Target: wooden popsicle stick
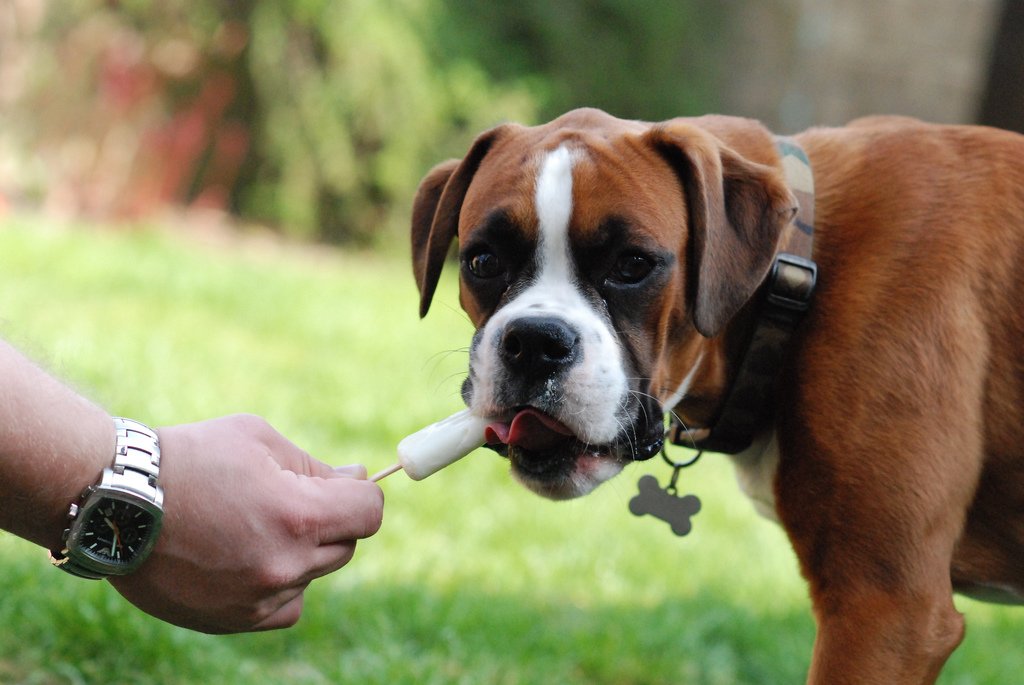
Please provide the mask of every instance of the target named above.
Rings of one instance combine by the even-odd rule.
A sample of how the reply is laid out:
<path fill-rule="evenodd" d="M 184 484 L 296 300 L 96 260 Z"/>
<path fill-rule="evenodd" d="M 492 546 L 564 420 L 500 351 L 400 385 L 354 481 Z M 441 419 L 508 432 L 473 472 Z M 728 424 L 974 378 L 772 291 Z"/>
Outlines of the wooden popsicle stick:
<path fill-rule="evenodd" d="M 375 474 L 368 479 L 372 482 L 376 482 L 402 469 L 401 463 L 397 463 Z"/>

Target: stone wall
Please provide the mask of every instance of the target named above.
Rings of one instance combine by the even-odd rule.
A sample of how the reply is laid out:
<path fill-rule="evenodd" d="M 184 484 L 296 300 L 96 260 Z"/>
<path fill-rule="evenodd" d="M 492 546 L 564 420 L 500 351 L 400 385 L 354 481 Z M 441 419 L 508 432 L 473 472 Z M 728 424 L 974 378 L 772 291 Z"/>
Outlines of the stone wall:
<path fill-rule="evenodd" d="M 907 114 L 932 121 L 969 123 L 975 120 L 988 66 L 999 5 L 998 0 L 755 0 L 751 2 L 727 2 L 731 35 L 722 37 L 732 49 L 724 61 L 722 101 L 724 111 L 758 118 L 779 131 L 793 132 L 814 124 L 836 125 L 866 114 Z"/>

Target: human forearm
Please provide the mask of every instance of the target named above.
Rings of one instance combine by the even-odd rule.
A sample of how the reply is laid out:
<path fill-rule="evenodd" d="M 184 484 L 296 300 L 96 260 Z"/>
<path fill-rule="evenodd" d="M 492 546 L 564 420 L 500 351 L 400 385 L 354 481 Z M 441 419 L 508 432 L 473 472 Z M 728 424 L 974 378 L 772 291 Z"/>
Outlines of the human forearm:
<path fill-rule="evenodd" d="M 0 340 L 0 527 L 48 548 L 55 548 L 61 543 L 60 534 L 67 524 L 67 510 L 85 487 L 94 483 L 100 473 L 113 460 L 114 434 L 111 416 L 48 374 L 4 341 Z"/>
<path fill-rule="evenodd" d="M 236 415 L 159 429 L 160 454 L 159 483 L 164 495 L 159 537 L 151 553 L 134 572 L 108 578 L 121 594 L 148 613 L 175 624 L 208 632 L 229 632 L 286 627 L 299 620 L 305 587 L 314 579 L 343 567 L 353 556 L 356 540 L 373 535 L 381 524 L 383 496 L 377 484 L 366 481 L 364 466 L 334 468 L 310 456 L 257 416 Z M 115 431 L 112 418 L 0 341 L 0 526 L 52 550 L 59 548 L 70 504 L 114 461 Z M 109 541 L 98 534 L 94 541 L 109 545 L 110 554 L 120 560 L 121 523 L 113 513 L 92 508 L 85 502 L 82 512 L 99 513 L 114 535 Z M 70 551 L 62 568 L 75 572 Z"/>

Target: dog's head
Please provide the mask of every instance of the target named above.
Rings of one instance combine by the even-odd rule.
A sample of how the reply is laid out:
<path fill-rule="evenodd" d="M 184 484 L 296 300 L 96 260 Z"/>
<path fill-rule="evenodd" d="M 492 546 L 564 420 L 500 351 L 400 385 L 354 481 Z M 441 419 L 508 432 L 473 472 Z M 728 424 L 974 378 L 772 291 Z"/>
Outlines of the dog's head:
<path fill-rule="evenodd" d="M 438 165 L 420 183 L 411 218 L 414 269 L 421 296 L 421 316 L 426 315 L 452 240 L 459 241 L 460 301 L 476 328 L 462 396 L 476 414 L 497 417 L 488 430 L 488 443 L 510 458 L 515 476 L 534 491 L 555 499 L 581 496 L 619 471 L 629 461 L 648 458 L 660 449 L 664 435 L 663 404 L 684 385 L 694 386 L 697 362 L 710 397 L 726 373 L 719 363 L 710 363 L 708 350 L 761 283 L 769 267 L 782 226 L 791 218 L 795 202 L 775 169 L 747 160 L 701 126 L 682 120 L 653 124 L 618 120 L 597 110 L 576 110 L 542 127 L 500 126 L 479 136 L 465 157 Z"/>

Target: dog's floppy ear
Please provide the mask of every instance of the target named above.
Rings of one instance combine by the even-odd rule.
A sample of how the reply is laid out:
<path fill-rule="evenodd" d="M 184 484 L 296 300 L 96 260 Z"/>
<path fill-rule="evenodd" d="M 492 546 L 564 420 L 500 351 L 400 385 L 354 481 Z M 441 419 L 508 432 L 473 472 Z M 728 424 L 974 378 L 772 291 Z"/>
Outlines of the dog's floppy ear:
<path fill-rule="evenodd" d="M 772 262 L 782 229 L 795 214 L 797 203 L 776 170 L 746 159 L 706 132 L 690 124 L 672 122 L 653 127 L 646 135 L 647 140 L 672 167 L 682 183 L 687 203 L 692 260 L 688 277 L 694 323 L 698 331 L 706 337 L 714 337 L 752 296 L 767 274 Z"/>
<path fill-rule="evenodd" d="M 459 216 L 466 193 L 480 163 L 504 127 L 500 126 L 479 135 L 463 160 L 449 160 L 434 167 L 420 183 L 413 204 L 411 227 L 412 253 L 414 274 L 420 294 L 420 317 L 425 316 L 428 311 L 451 243 L 457 236 Z"/>

